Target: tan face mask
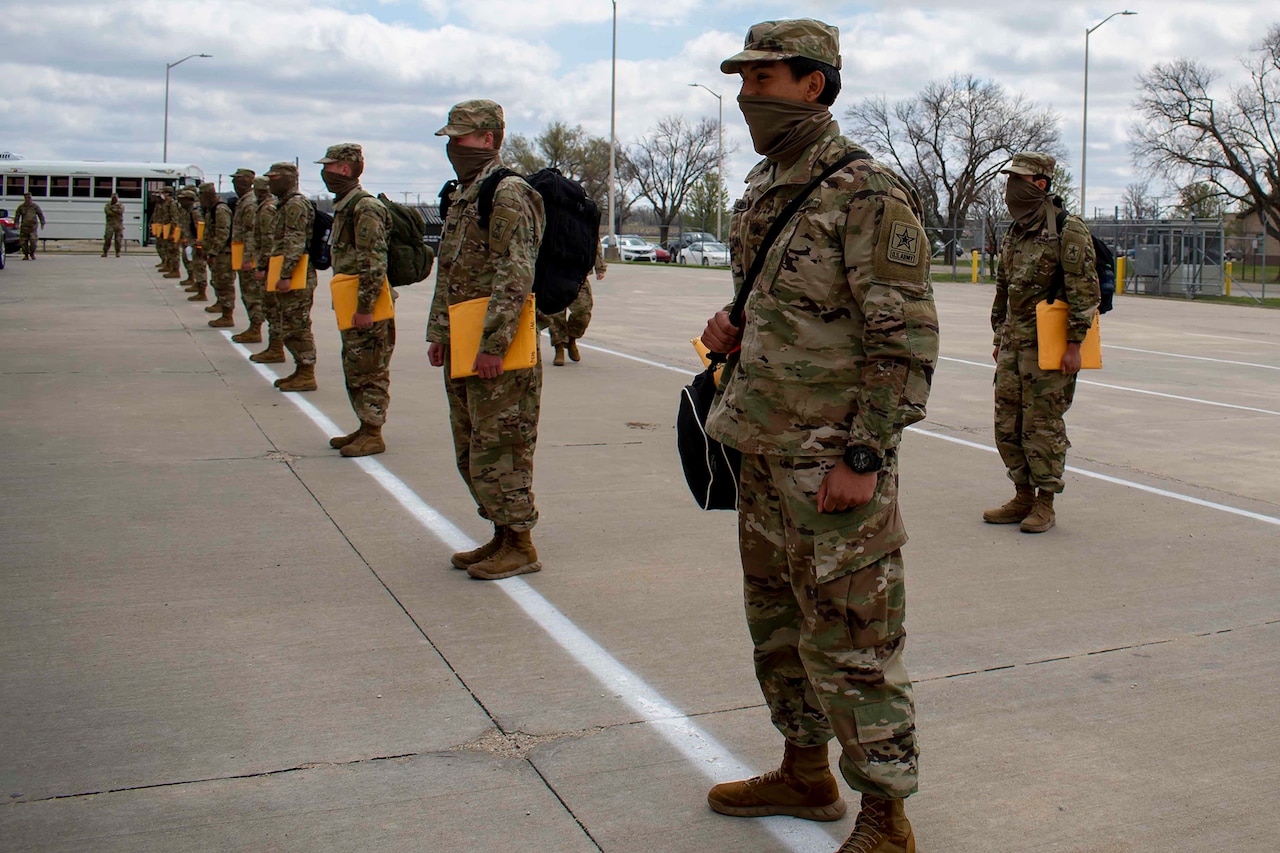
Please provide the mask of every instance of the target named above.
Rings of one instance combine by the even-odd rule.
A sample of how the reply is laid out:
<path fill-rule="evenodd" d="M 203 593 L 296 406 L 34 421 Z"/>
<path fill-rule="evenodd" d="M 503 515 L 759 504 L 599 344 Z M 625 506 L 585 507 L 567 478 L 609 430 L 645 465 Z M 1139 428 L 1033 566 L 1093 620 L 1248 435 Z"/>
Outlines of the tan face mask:
<path fill-rule="evenodd" d="M 738 97 L 739 106 L 748 125 L 754 148 L 758 153 L 779 164 L 788 165 L 796 161 L 802 152 L 820 137 L 834 120 L 827 106 L 816 103 L 809 103 L 774 97 L 742 95 Z"/>
<path fill-rule="evenodd" d="M 446 145 L 446 154 L 461 184 L 466 185 L 470 184 L 490 161 L 497 157 L 499 153 L 496 149 L 470 147 L 461 145 L 451 139 Z"/>
<path fill-rule="evenodd" d="M 1047 200 L 1047 192 L 1035 184 L 1015 176 L 1010 176 L 1006 184 L 1005 195 L 1006 204 L 1014 220 L 1025 228 L 1035 225 Z"/>

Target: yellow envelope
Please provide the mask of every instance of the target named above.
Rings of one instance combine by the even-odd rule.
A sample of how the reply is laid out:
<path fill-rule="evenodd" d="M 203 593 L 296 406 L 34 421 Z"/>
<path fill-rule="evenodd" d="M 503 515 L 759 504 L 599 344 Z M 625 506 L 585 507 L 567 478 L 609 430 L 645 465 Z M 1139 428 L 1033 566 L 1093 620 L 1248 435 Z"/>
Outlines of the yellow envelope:
<path fill-rule="evenodd" d="M 450 378 L 460 378 L 476 375 L 473 366 L 477 356 L 489 299 L 484 297 L 449 306 L 450 354 Z M 531 294 L 527 299 L 519 317 L 517 331 L 503 359 L 503 370 L 527 369 L 536 366 L 538 357 L 538 333 L 536 325 L 535 297 Z"/>
<path fill-rule="evenodd" d="M 161 225 L 161 237 L 164 239 L 170 239 L 173 227 L 171 223 L 165 223 Z"/>
<path fill-rule="evenodd" d="M 352 328 L 352 317 L 357 309 L 358 297 L 359 275 L 334 274 L 331 283 L 331 294 L 337 322 L 339 330 L 344 331 Z M 394 306 L 388 281 L 384 278 L 383 287 L 373 307 L 372 316 L 374 322 L 394 318 Z"/>
<path fill-rule="evenodd" d="M 704 368 L 710 366 L 709 350 L 699 337 L 689 340 L 702 362 Z M 722 363 L 715 371 L 714 376 L 715 384 L 718 387 L 723 370 L 724 364 Z"/>
<path fill-rule="evenodd" d="M 234 241 L 230 243 L 231 251 L 231 264 L 233 270 L 240 270 L 243 264 L 244 256 L 244 241 Z M 276 280 L 278 280 L 278 273 L 279 267 L 277 267 L 277 273 Z M 273 289 L 270 286 L 266 289 Z"/>
<path fill-rule="evenodd" d="M 1068 309 L 1065 300 L 1057 300 L 1052 303 L 1043 301 L 1036 304 L 1039 367 L 1043 370 L 1060 370 L 1067 343 Z M 1092 325 L 1081 345 L 1082 369 L 1098 369 L 1102 368 L 1099 315 L 1095 313 Z"/>
<path fill-rule="evenodd" d="M 283 262 L 283 256 L 278 255 L 270 257 L 265 283 L 267 291 L 282 292 L 277 286 L 280 280 Z M 304 253 L 295 267 L 290 279 L 290 290 L 306 289 L 307 279 L 306 275 L 307 271 L 308 256 Z"/>
<path fill-rule="evenodd" d="M 150 228 L 151 235 L 154 237 L 159 237 L 161 228 L 160 224 L 156 223 L 151 223 Z"/>
<path fill-rule="evenodd" d="M 196 240 L 202 240 L 204 235 L 205 227 L 205 222 L 202 220 L 195 222 L 196 228 Z"/>

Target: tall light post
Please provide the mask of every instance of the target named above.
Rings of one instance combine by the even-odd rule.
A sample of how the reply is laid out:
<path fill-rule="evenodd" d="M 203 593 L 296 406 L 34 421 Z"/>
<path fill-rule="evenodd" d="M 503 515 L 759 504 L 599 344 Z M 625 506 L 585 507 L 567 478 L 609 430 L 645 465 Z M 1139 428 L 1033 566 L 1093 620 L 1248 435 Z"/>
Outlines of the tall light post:
<path fill-rule="evenodd" d="M 170 72 L 172 68 L 192 58 L 211 58 L 211 55 L 201 53 L 189 55 L 173 63 L 166 63 L 165 101 L 164 120 L 164 140 L 163 147 L 162 162 L 167 162 L 167 134 L 169 106 Z"/>
<path fill-rule="evenodd" d="M 615 212 L 615 196 L 617 183 L 616 172 L 616 73 L 617 51 L 617 0 L 612 0 L 613 15 L 611 77 L 611 128 L 610 151 L 609 192 L 608 199 L 610 244 L 605 256 L 618 257 Z"/>
<path fill-rule="evenodd" d="M 703 84 L 690 82 L 689 86 L 701 88 L 707 91 L 717 99 L 719 108 L 718 127 L 717 169 L 718 175 L 716 198 L 716 241 L 722 241 L 722 233 L 721 229 L 722 217 L 723 182 L 724 178 L 723 167 L 723 99 L 721 95 Z"/>
<path fill-rule="evenodd" d="M 1090 35 L 1108 21 L 1117 16 L 1130 16 L 1138 14 L 1128 10 L 1112 13 L 1097 24 L 1085 30 L 1084 88 L 1083 99 L 1082 132 L 1080 207 L 1080 214 L 1081 218 L 1087 218 L 1086 197 L 1087 132 L 1088 90 L 1089 44 Z"/>

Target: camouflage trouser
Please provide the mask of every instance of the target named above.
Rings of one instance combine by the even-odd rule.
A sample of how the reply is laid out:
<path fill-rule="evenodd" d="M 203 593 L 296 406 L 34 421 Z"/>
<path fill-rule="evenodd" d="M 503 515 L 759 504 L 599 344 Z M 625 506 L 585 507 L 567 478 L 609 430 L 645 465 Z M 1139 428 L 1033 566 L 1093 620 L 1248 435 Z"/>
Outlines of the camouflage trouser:
<path fill-rule="evenodd" d="M 36 253 L 37 229 L 33 226 L 22 225 L 19 229 L 20 246 L 24 256 L 34 256 Z"/>
<path fill-rule="evenodd" d="M 230 251 L 223 251 L 208 260 L 216 303 L 225 314 L 231 314 L 234 310 L 235 294 L 235 279 L 231 264 Z"/>
<path fill-rule="evenodd" d="M 1037 347 L 1018 347 L 1007 343 L 1000 348 L 995 377 L 995 435 L 997 448 L 1014 484 L 1027 484 L 1056 493 L 1063 492 L 1066 452 L 1070 446 L 1063 417 L 1072 404 L 1077 376 L 1066 376 L 1057 370 L 1046 371 L 1039 368 Z"/>
<path fill-rule="evenodd" d="M 269 341 L 282 339 L 283 333 L 282 319 L 279 302 L 275 291 L 266 291 L 264 286 L 263 301 L 264 317 L 268 327 Z"/>
<path fill-rule="evenodd" d="M 903 662 L 905 590 L 901 550 L 866 549 L 857 532 L 860 526 L 886 512 L 896 513 L 896 464 L 882 475 L 882 485 L 874 504 L 841 513 L 818 513 L 816 503 L 817 488 L 838 457 L 793 458 L 744 454 L 740 476 L 739 533 L 748 626 L 753 640 L 756 674 L 776 728 L 795 746 L 819 746 L 835 735 L 842 747 L 840 770 L 851 788 L 879 797 L 903 798 L 917 791 L 918 764 L 912 686 Z"/>
<path fill-rule="evenodd" d="M 497 525 L 507 526 L 519 531 L 532 529 L 538 518 L 531 487 L 542 382 L 541 359 L 533 368 L 507 371 L 495 379 L 486 380 L 475 377 L 452 379 L 448 377 L 449 354 L 445 353 L 445 383 L 458 468 L 477 505 L 479 515 Z"/>
<path fill-rule="evenodd" d="M 260 326 L 265 320 L 264 307 L 265 282 L 257 280 L 254 270 L 237 270 L 239 280 L 241 300 L 251 325 Z"/>
<path fill-rule="evenodd" d="M 204 294 L 208 285 L 208 263 L 202 252 L 193 250 L 193 256 L 191 260 L 187 262 L 188 275 L 198 289 L 198 294 Z"/>
<path fill-rule="evenodd" d="M 314 365 L 316 361 L 316 349 L 311 323 L 311 313 L 314 297 L 314 288 L 296 288 L 290 290 L 276 293 L 276 300 L 281 319 L 280 338 L 298 365 Z"/>
<path fill-rule="evenodd" d="M 396 336 L 395 322 L 394 318 L 376 322 L 368 329 L 353 328 L 341 331 L 342 345 L 342 362 L 347 392 L 353 409 L 362 423 L 379 426 L 384 425 L 389 404 L 389 366 L 395 346 Z"/>
<path fill-rule="evenodd" d="M 584 281 L 575 299 L 565 311 L 551 315 L 545 315 L 547 327 L 550 333 L 551 341 L 554 346 L 565 346 L 570 338 L 578 339 L 584 336 L 590 322 L 593 303 L 593 296 L 589 283 Z"/>
<path fill-rule="evenodd" d="M 113 241 L 116 254 L 120 254 L 123 240 L 123 226 L 107 226 L 104 232 L 104 239 L 102 252 L 106 254 L 109 250 Z"/>

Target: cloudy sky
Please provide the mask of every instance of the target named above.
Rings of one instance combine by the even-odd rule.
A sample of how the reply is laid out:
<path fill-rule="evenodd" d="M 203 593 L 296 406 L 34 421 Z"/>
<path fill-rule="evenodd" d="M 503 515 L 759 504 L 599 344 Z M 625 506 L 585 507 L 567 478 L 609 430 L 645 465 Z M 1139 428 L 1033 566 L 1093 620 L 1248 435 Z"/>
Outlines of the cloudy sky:
<path fill-rule="evenodd" d="M 262 171 L 275 160 L 313 161 L 334 141 L 358 141 L 366 147 L 366 187 L 426 201 L 451 174 L 436 131 L 453 102 L 484 96 L 504 104 L 510 132 L 533 135 L 554 119 L 581 125 L 592 135 L 610 135 L 611 0 L 217 0 L 47 0 L 0 17 L 0 149 L 33 158 L 160 161 L 163 145 L 165 65 L 201 51 L 213 58 L 189 60 L 170 72 L 169 161 L 199 165 L 214 182 L 242 165 Z M 827 0 L 618 0 L 617 133 L 620 146 L 641 137 L 662 115 L 680 114 L 692 120 L 716 116 L 716 98 L 688 83 L 702 83 L 724 95 L 725 139 L 739 150 L 725 162 L 728 186 L 736 187 L 755 159 L 736 101 L 737 79 L 719 74 L 718 61 L 740 49 L 745 31 L 756 20 L 810 16 L 840 26 L 845 87 L 833 111 L 839 119 L 851 103 L 873 94 L 898 99 L 956 71 L 990 78 L 1057 111 L 1072 170 L 1079 178 L 1084 31 L 1124 7 L 1140 14 L 1114 18 L 1090 37 L 1089 206 L 1110 209 L 1133 180 L 1127 138 L 1135 76 L 1155 63 L 1188 56 L 1221 70 L 1226 81 L 1242 76 L 1238 60 L 1280 15 L 1273 1 L 1130 0 L 1128 6 L 1090 3 L 995 0 L 840 3 Z M 321 192 L 318 170 L 303 165 L 303 190 Z"/>

